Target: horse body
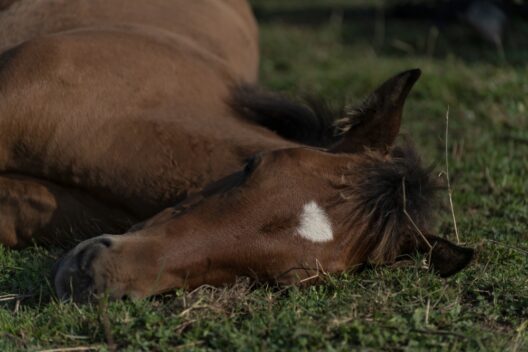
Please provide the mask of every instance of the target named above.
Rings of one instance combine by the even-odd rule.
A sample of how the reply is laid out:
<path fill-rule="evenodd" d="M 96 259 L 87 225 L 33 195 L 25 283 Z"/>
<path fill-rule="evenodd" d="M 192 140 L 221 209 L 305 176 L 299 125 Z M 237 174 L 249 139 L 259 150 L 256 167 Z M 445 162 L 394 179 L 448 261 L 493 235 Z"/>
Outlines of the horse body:
<path fill-rule="evenodd" d="M 143 297 L 176 288 L 232 282 L 238 276 L 285 283 L 310 282 L 318 273 L 350 271 L 366 263 L 386 264 L 417 251 L 429 254 L 431 267 L 445 277 L 467 266 L 473 252 L 430 234 L 431 200 L 436 183 L 412 149 L 393 146 L 399 130 L 404 101 L 421 72 L 411 69 L 388 80 L 366 99 L 362 106 L 346 113 L 343 135 L 321 148 L 314 148 L 325 127 L 314 110 L 272 95 L 239 86 L 257 83 L 258 57 L 257 28 L 248 5 L 244 0 L 207 1 L 167 0 L 138 1 L 122 0 L 9 0 L 0 3 L 0 132 L 0 244 L 20 248 L 34 241 L 47 244 L 87 238 L 56 263 L 54 282 L 58 295 L 82 300 L 94 293 L 108 292 L 114 298 L 125 296 Z M 121 233 L 132 223 L 137 223 L 123 235 L 97 235 L 114 231 Z"/>
<path fill-rule="evenodd" d="M 32 1 L 20 0 L 0 14 L 0 48 L 7 48 L 0 61 L 0 167 L 4 174 L 34 179 L 34 188 L 42 188 L 40 180 L 47 181 L 49 207 L 60 206 L 76 189 L 78 201 L 67 199 L 68 207 L 86 211 L 82 192 L 94 204 L 77 226 L 87 233 L 99 230 L 112 230 L 104 225 L 109 213 L 119 212 L 120 223 L 141 220 L 163 209 L 187 192 L 191 192 L 239 167 L 244 159 L 258 151 L 289 145 L 268 130 L 237 118 L 227 104 L 231 87 L 241 82 L 255 83 L 257 77 L 258 59 L 258 41 L 255 23 L 246 3 L 242 1 L 169 1 Z M 30 233 L 49 232 L 50 226 L 29 226 L 26 238 L 13 233 L 3 234 L 13 246 L 28 243 Z M 4 196 L 23 206 L 22 195 L 3 188 Z M 89 229 L 89 219 L 103 216 L 103 221 L 94 223 L 103 229 Z M 72 225 L 62 220 L 51 224 L 54 229 Z M 105 209 L 104 214 L 94 214 L 98 204 Z M 18 220 L 16 228 L 25 226 Z M 41 238 L 30 236 L 40 242 Z"/>

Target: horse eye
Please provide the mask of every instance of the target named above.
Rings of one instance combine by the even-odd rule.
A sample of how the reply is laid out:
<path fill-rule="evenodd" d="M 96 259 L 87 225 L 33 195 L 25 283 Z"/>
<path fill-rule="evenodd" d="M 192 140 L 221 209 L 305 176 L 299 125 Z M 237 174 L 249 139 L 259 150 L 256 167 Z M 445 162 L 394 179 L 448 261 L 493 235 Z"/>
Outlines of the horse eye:
<path fill-rule="evenodd" d="M 245 174 L 249 174 L 255 170 L 258 165 L 260 159 L 258 156 L 254 156 L 248 159 L 244 168 L 244 172 Z"/>

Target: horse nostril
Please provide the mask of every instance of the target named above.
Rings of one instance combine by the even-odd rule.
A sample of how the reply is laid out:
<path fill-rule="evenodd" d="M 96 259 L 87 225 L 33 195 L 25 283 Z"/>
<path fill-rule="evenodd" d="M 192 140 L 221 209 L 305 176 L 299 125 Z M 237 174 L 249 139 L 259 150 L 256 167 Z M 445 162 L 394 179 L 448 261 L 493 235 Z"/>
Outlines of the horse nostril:
<path fill-rule="evenodd" d="M 99 243 L 103 245 L 108 248 L 110 248 L 112 244 L 112 243 L 111 239 L 107 238 L 103 238 L 105 237 L 101 238 Z"/>
<path fill-rule="evenodd" d="M 101 237 L 95 241 L 81 249 L 75 256 L 76 267 L 82 271 L 82 272 L 86 273 L 90 264 L 94 259 L 100 252 L 102 249 L 111 248 L 112 242 L 110 238 Z"/>

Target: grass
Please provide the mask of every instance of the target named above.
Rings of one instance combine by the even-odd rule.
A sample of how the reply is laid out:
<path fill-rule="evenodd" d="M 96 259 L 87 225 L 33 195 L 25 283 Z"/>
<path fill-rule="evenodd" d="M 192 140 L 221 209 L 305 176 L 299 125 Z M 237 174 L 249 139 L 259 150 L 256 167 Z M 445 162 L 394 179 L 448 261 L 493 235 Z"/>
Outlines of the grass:
<path fill-rule="evenodd" d="M 328 277 L 323 285 L 306 288 L 253 287 L 246 281 L 224 289 L 203 288 L 191 293 L 179 290 L 152 299 L 80 306 L 55 301 L 48 276 L 53 262 L 60 250 L 35 247 L 20 251 L 0 250 L 0 351 L 9 351 L 72 348 L 79 350 L 176 350 L 264 350 L 268 351 L 343 350 L 527 351 L 528 346 L 528 67 L 519 58 L 528 58 L 521 50 L 506 47 L 506 60 L 512 56 L 518 61 L 497 63 L 492 48 L 467 46 L 467 55 L 452 53 L 447 44 L 435 54 L 416 44 L 411 52 L 392 47 L 393 38 L 410 43 L 427 40 L 428 30 L 420 24 L 396 23 L 382 43 L 376 43 L 365 24 L 342 22 L 335 16 L 316 25 L 293 25 L 269 20 L 261 26 L 263 84 L 273 89 L 290 93 L 316 92 L 337 103 L 341 96 L 354 103 L 386 78 L 403 69 L 421 67 L 423 75 L 407 101 L 402 129 L 419 146 L 426 161 L 437 164 L 438 172 L 445 170 L 445 112 L 450 107 L 449 153 L 451 184 L 461 240 L 477 250 L 477 257 L 469 268 L 449 279 L 442 279 L 421 269 L 420 259 L 411 267 L 370 269 L 361 273 Z M 437 229 L 439 234 L 454 240 L 454 230 L 450 212 L 446 207 Z M 475 58 L 474 50 L 487 51 L 479 60 Z M 440 33 L 439 46 L 450 41 Z M 283 2 L 275 2 L 278 10 Z"/>

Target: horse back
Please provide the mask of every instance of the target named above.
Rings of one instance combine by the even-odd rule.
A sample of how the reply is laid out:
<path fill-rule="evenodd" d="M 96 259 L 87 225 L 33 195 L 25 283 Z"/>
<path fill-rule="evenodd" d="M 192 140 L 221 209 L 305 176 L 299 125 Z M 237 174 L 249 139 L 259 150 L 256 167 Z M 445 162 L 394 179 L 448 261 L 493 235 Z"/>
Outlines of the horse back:
<path fill-rule="evenodd" d="M 18 0 L 0 12 L 0 47 L 4 48 L 0 60 L 0 170 L 35 176 L 65 185 L 81 188 L 112 203 L 122 203 L 142 216 L 156 212 L 183 192 L 199 188 L 210 181 L 232 171 L 249 152 L 275 143 L 270 133 L 238 119 L 226 104 L 231 87 L 241 82 L 253 82 L 257 79 L 258 56 L 257 31 L 252 15 L 245 1 L 165 0 L 134 1 L 128 0 Z"/>
<path fill-rule="evenodd" d="M 0 0 L 0 52 L 36 37 L 88 27 L 95 28 L 113 25 L 138 25 L 152 27 L 182 36 L 200 46 L 205 50 L 225 61 L 231 70 L 246 81 L 252 82 L 256 80 L 258 67 L 258 29 L 250 8 L 245 0 L 226 0 L 222 1 L 196 0 L 191 1 L 185 0 L 151 0 L 147 1 L 135 0 Z"/>

